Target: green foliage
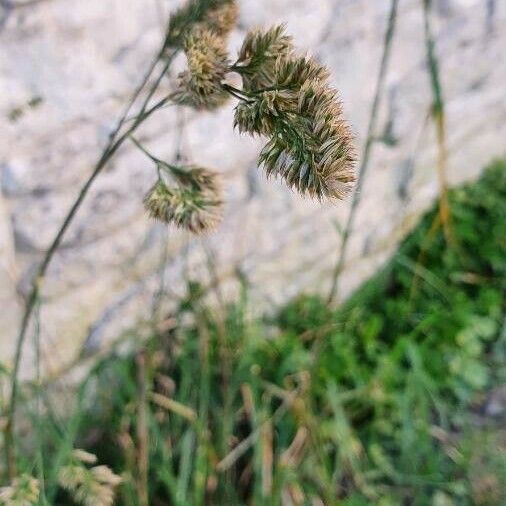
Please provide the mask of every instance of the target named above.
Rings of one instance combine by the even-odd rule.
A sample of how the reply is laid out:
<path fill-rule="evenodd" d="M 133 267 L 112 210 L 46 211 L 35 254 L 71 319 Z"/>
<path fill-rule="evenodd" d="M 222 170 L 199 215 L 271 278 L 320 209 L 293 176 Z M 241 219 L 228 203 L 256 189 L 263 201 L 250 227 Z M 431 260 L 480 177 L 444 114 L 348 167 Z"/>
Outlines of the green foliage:
<path fill-rule="evenodd" d="M 448 250 L 441 230 L 434 229 L 435 209 L 424 216 L 384 270 L 363 285 L 344 306 L 331 311 L 317 296 L 302 295 L 281 309 L 276 316 L 260 320 L 249 317 L 246 290 L 236 303 L 220 310 L 206 306 L 200 285 L 192 283 L 175 316 L 174 329 L 154 336 L 146 346 L 147 368 L 141 380 L 133 357 L 108 357 L 94 369 L 81 390 L 77 410 L 63 434 L 52 433 L 43 450 L 48 481 L 63 466 L 72 446 L 88 449 L 122 478 L 117 504 L 138 505 L 139 388 L 147 388 L 148 410 L 150 504 L 191 505 L 245 505 L 315 504 L 357 506 L 501 504 L 505 463 L 500 455 L 501 439 L 496 429 L 472 424 L 471 411 L 482 394 L 499 381 L 504 362 L 504 306 L 506 242 L 506 162 L 500 160 L 487 169 L 480 181 L 449 192 L 457 247 Z M 63 439 L 66 451 L 62 452 L 54 441 Z M 55 504 L 67 504 L 61 491 Z M 57 493 L 49 482 L 48 497 Z"/>

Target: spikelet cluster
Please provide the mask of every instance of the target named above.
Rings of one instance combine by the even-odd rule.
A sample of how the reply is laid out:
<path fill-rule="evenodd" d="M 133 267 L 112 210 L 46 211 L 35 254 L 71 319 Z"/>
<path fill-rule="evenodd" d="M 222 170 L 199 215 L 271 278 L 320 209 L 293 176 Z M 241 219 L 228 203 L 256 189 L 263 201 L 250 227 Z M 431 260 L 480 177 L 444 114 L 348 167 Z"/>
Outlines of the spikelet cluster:
<path fill-rule="evenodd" d="M 236 25 L 238 17 L 238 8 L 236 0 L 230 0 L 223 2 L 217 2 L 217 5 L 213 8 L 208 9 L 204 17 L 203 22 L 204 25 L 213 31 L 219 36 L 224 37 L 228 35 Z"/>
<path fill-rule="evenodd" d="M 22 474 L 14 480 L 10 485 L 0 488 L 0 504 L 7 506 L 32 506 L 38 504 L 39 494 L 39 484 L 38 480 L 31 476 L 26 474 Z"/>
<path fill-rule="evenodd" d="M 174 47 L 180 45 L 184 39 L 184 34 L 196 28 L 200 28 L 209 29 L 221 37 L 228 35 L 235 25 L 238 17 L 238 8 L 236 0 L 189 0 L 180 8 L 174 12 L 169 21 L 167 42 L 167 46 Z"/>
<path fill-rule="evenodd" d="M 295 55 L 290 39 L 285 36 L 282 27 L 275 27 L 264 33 L 256 31 L 247 36 L 234 68 L 243 77 L 243 88 L 247 97 L 235 109 L 235 124 L 241 132 L 264 135 L 270 138 L 260 154 L 260 162 L 265 168 L 267 175 L 282 178 L 290 187 L 304 195 L 317 198 L 344 198 L 351 188 L 354 180 L 354 168 L 355 156 L 351 131 L 343 118 L 341 105 L 336 92 L 328 83 L 329 74 L 327 69 L 309 57 L 303 57 Z"/>
<path fill-rule="evenodd" d="M 284 27 L 281 25 L 272 28 L 264 32 L 258 29 L 252 30 L 247 34 L 239 52 L 237 61 L 234 66 L 241 75 L 243 82 L 244 89 L 248 91 L 256 90 L 268 87 L 273 81 L 275 77 L 275 64 L 278 58 L 282 58 L 290 55 L 293 51 L 293 44 L 292 37 L 284 34 Z"/>
<path fill-rule="evenodd" d="M 115 489 L 121 481 L 121 477 L 115 474 L 106 465 L 98 465 L 91 467 L 86 466 L 96 464 L 97 460 L 93 454 L 79 450 L 74 450 L 72 458 L 72 462 L 60 470 L 59 477 L 59 484 L 70 493 L 75 502 L 84 506 L 112 506 L 114 503 Z"/>
<path fill-rule="evenodd" d="M 186 56 L 188 69 L 180 74 L 176 101 L 182 104 L 188 105 L 198 109 L 214 109 L 224 104 L 229 96 L 222 86 L 229 67 L 228 55 L 224 40 L 211 30 L 207 28 L 195 28 L 185 39 L 183 48 Z"/>
<path fill-rule="evenodd" d="M 223 206 L 221 185 L 217 174 L 200 167 L 171 168 L 172 177 L 175 184 L 168 184 L 160 179 L 148 192 L 144 199 L 145 208 L 150 217 L 168 224 L 172 224 L 179 228 L 200 234 L 214 229 L 221 219 Z"/>

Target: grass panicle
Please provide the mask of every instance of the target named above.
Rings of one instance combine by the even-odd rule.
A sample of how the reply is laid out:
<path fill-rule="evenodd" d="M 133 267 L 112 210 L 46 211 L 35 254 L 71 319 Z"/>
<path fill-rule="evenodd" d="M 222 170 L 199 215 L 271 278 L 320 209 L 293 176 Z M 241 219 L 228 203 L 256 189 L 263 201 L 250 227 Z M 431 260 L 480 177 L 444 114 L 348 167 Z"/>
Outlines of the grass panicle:
<path fill-rule="evenodd" d="M 275 131 L 260 154 L 260 163 L 264 165 L 268 176 L 279 176 L 292 188 L 302 194 L 318 198 L 331 198 L 343 199 L 350 191 L 355 180 L 354 169 L 355 156 L 352 142 L 353 136 L 346 122 L 342 119 L 341 108 L 334 91 L 318 81 L 311 81 L 304 84 L 299 92 L 297 108 L 289 124 L 281 120 L 274 121 Z"/>
<path fill-rule="evenodd" d="M 349 192 L 355 179 L 354 173 L 355 155 L 352 132 L 343 117 L 341 104 L 336 91 L 329 85 L 329 70 L 309 57 L 295 55 L 290 38 L 284 35 L 283 27 L 276 27 L 265 32 L 253 31 L 247 36 L 238 60 L 234 67 L 242 76 L 245 95 L 236 108 L 234 122 L 239 131 L 267 136 L 269 140 L 261 152 L 259 161 L 265 168 L 267 175 L 280 177 L 293 189 L 304 195 L 320 199 L 343 199 Z"/>
<path fill-rule="evenodd" d="M 220 36 L 223 37 L 227 36 L 233 29 L 236 26 L 238 18 L 238 6 L 236 0 L 232 0 L 223 2 L 212 9 L 209 9 L 204 19 L 205 26 Z"/>

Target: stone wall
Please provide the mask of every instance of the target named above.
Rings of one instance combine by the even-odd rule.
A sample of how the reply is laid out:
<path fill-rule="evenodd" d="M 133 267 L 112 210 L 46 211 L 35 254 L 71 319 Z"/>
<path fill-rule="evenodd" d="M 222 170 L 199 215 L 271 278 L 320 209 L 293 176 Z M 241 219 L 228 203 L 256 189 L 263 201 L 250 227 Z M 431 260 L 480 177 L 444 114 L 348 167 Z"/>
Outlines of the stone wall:
<path fill-rule="evenodd" d="M 340 243 L 335 224 L 345 221 L 350 202 L 329 206 L 303 200 L 277 181 L 266 181 L 255 161 L 261 144 L 232 130 L 232 105 L 214 114 L 199 114 L 167 108 L 142 129 L 142 138 L 159 157 L 171 159 L 179 145 L 185 159 L 219 169 L 226 178 L 227 206 L 225 221 L 218 232 L 200 241 L 148 221 L 142 209 L 142 197 L 155 178 L 153 168 L 131 145 L 124 148 L 97 181 L 50 268 L 39 313 L 46 369 L 53 372 L 83 351 L 92 352 L 123 330 L 151 315 L 155 293 L 163 284 L 168 302 L 182 292 L 182 277 L 190 275 L 209 279 L 209 262 L 216 266 L 213 275 L 228 280 L 237 267 L 246 275 L 260 306 L 283 300 L 301 290 L 325 292 Z M 41 0 L 23 8 L 16 0 L 0 2 L 0 306 L 1 361 L 10 358 L 21 311 L 21 301 L 37 264 L 96 159 L 130 93 L 144 73 L 161 38 L 167 13 L 179 2 L 157 0 Z M 380 126 L 341 282 L 343 297 L 387 259 L 396 243 L 437 195 L 435 132 L 428 118 L 431 96 L 425 61 L 421 0 L 400 0 L 398 22 L 380 115 Z M 506 154 L 506 3 L 499 0 L 435 0 L 434 24 L 446 106 L 449 156 L 448 177 L 452 185 L 474 177 L 492 157 Z M 390 2 L 386 0 L 241 0 L 241 20 L 229 43 L 235 52 L 249 26 L 285 22 L 301 50 L 309 50 L 329 66 L 360 145 L 364 142 Z M 31 342 L 27 340 L 25 371 L 29 371 Z"/>

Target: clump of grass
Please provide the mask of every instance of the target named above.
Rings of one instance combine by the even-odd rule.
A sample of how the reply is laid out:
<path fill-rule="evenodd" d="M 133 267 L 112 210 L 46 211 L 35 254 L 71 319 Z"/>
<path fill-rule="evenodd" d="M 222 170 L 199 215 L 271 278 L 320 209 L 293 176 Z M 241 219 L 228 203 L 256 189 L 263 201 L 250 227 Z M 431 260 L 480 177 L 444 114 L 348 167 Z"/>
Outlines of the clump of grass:
<path fill-rule="evenodd" d="M 174 316 L 171 330 L 156 334 L 146 345 L 143 379 L 147 402 L 145 426 L 148 436 L 149 504 L 341 504 L 350 506 L 373 504 L 497 504 L 503 494 L 501 468 L 505 466 L 494 424 L 475 429 L 469 412 L 479 396 L 500 379 L 501 329 L 504 319 L 506 161 L 489 166 L 480 181 L 448 192 L 461 252 L 447 250 L 442 228 L 427 247 L 426 236 L 438 209 L 428 212 L 382 272 L 363 285 L 344 307 L 332 311 L 318 296 L 299 296 L 275 314 L 256 320 L 249 316 L 246 287 L 238 301 L 226 307 L 224 318 L 206 304 L 198 284 L 192 283 Z M 138 362 L 132 357 L 111 356 L 98 363 L 90 375 L 75 417 L 70 421 L 78 446 L 87 449 L 124 479 L 118 487 L 117 504 L 137 505 L 135 480 L 138 473 Z M 45 469 L 53 468 L 58 447 L 53 440 L 44 442 Z M 411 289 L 414 276 L 419 276 L 419 290 L 413 295 Z M 427 249 L 423 265 L 417 263 L 421 247 Z"/>

